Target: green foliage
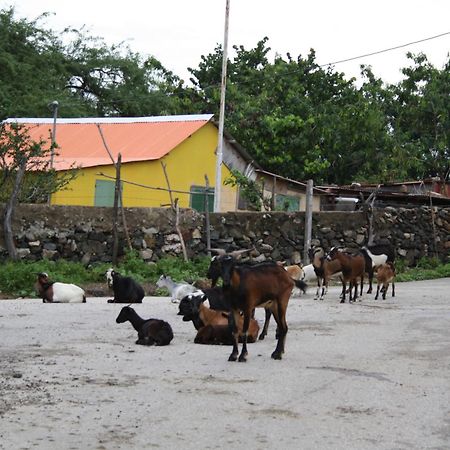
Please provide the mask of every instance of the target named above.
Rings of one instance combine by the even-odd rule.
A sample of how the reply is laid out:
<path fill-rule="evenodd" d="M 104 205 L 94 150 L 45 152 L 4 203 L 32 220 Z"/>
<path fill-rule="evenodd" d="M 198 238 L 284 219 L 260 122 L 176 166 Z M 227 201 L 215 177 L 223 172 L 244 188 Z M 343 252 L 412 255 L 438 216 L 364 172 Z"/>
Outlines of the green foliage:
<path fill-rule="evenodd" d="M 62 190 L 77 176 L 77 170 L 73 167 L 62 174 L 55 171 L 50 165 L 51 152 L 58 156 L 57 146 L 49 143 L 51 139 L 47 141 L 41 138 L 38 142 L 31 140 L 28 128 L 24 125 L 15 123 L 7 124 L 3 122 L 0 126 L 0 201 L 8 202 L 16 182 L 16 174 L 24 164 L 28 171 L 22 179 L 18 198 L 18 202 L 35 203 L 41 203 L 46 202 L 49 194 Z"/>
<path fill-rule="evenodd" d="M 430 258 L 425 257 L 420 259 L 420 260 L 415 267 L 407 267 L 404 260 L 396 261 L 396 269 L 397 273 L 396 280 L 400 282 L 411 281 L 415 281 L 448 277 L 450 277 L 450 263 L 442 263 L 439 259 L 434 257 Z"/>
<path fill-rule="evenodd" d="M 13 297 L 22 296 L 36 296 L 34 285 L 36 281 L 36 275 L 41 272 L 49 273 L 50 278 L 61 282 L 72 283 L 82 286 L 92 283 L 105 283 L 105 273 L 111 265 L 106 263 L 97 263 L 86 267 L 80 263 L 61 260 L 55 261 L 44 259 L 36 262 L 14 261 L 8 261 L 2 265 L 2 270 L 0 274 L 0 292 L 4 295 L 9 295 Z M 137 252 L 133 251 L 127 253 L 115 269 L 125 276 L 130 276 L 140 283 L 155 283 L 162 273 L 168 275 L 176 281 L 193 282 L 198 279 L 205 278 L 210 259 L 208 257 L 198 258 L 188 262 L 181 258 L 170 257 L 162 259 L 155 263 L 147 263 L 138 257 Z M 166 291 L 160 290 L 158 295 L 167 295 Z"/>
<path fill-rule="evenodd" d="M 332 67 L 324 68 L 318 65 L 313 48 L 306 56 L 277 55 L 269 62 L 268 38 L 264 37 L 251 50 L 234 44 L 234 58 L 228 61 L 228 68 L 225 123 L 226 128 L 264 169 L 295 180 L 314 179 L 315 184 L 326 183 L 348 184 L 354 181 L 389 182 L 438 176 L 446 180 L 450 172 L 450 156 L 448 132 L 450 125 L 450 58 L 441 70 L 432 66 L 424 55 L 408 55 L 412 63 L 402 70 L 405 78 L 396 85 L 387 85 L 373 74 L 370 67 L 361 66 L 363 84 L 359 86 Z M 223 47 L 217 45 L 210 54 L 202 55 L 198 67 L 190 68 L 192 86 L 185 86 L 183 80 L 168 70 L 153 56 L 143 57 L 122 44 L 109 46 L 100 38 L 91 36 L 84 30 L 68 29 L 60 35 L 39 25 L 44 15 L 33 21 L 15 19 L 13 8 L 0 10 L 0 119 L 7 117 L 46 117 L 50 115 L 49 102 L 59 101 L 59 115 L 66 117 L 93 116 L 130 116 L 213 113 L 218 117 Z"/>
<path fill-rule="evenodd" d="M 260 211 L 263 204 L 269 209 L 270 203 L 270 199 L 266 199 L 263 195 L 263 187 L 260 182 L 250 179 L 237 170 L 233 169 L 231 171 L 231 176 L 224 180 L 224 185 L 238 186 L 240 195 L 247 201 L 247 208 L 256 211 Z"/>

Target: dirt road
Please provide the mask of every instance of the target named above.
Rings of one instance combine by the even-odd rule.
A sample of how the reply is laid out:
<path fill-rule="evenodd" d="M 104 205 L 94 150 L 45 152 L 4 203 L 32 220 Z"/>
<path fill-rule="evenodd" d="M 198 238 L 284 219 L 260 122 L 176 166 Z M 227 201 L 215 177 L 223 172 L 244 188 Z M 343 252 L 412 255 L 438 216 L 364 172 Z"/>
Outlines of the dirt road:
<path fill-rule="evenodd" d="M 272 361 L 270 355 L 275 347 L 273 322 L 265 341 L 250 345 L 248 363 L 229 363 L 227 359 L 231 349 L 223 346 L 203 346 L 192 344 L 195 333 L 192 323 L 184 323 L 176 314 L 178 306 L 166 298 L 146 297 L 135 309 L 141 316 L 165 319 L 171 323 L 175 336 L 170 346 L 157 348 L 134 345 L 136 334 L 129 323 L 118 325 L 114 321 L 122 305 L 107 304 L 105 298 L 88 298 L 87 304 L 43 304 L 38 300 L 0 300 L 0 449 L 128 449 L 143 448 L 180 449 L 409 449 L 450 449 L 450 283 L 448 279 L 397 284 L 397 297 L 381 301 L 365 295 L 361 304 L 338 304 L 338 287 L 332 288 L 323 302 L 313 301 L 314 289 L 301 298 L 292 298 L 288 310 L 289 330 L 284 360 Z M 256 314 L 261 323 L 264 315 L 261 309 Z"/>

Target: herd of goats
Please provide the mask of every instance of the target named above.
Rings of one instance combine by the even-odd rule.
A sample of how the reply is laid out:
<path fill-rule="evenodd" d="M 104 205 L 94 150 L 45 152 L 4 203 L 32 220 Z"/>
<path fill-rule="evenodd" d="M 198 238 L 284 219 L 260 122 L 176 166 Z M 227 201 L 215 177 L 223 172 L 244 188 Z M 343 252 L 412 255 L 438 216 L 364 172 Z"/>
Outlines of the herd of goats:
<path fill-rule="evenodd" d="M 173 281 L 169 276 L 161 275 L 156 287 L 168 289 L 173 301 L 179 303 L 179 313 L 184 321 L 192 321 L 197 332 L 194 342 L 201 344 L 221 344 L 234 346 L 228 361 L 247 361 L 247 344 L 265 338 L 271 316 L 275 319 L 277 326 L 276 333 L 277 345 L 271 356 L 275 359 L 281 359 L 284 352 L 287 331 L 286 314 L 288 303 L 295 288 L 305 292 L 308 281 L 317 280 L 317 289 L 315 299 L 323 300 L 331 277 L 339 277 L 342 283 L 341 303 L 345 302 L 348 293 L 349 302 L 354 302 L 362 295 L 364 278 L 368 276 L 369 286 L 367 293 L 371 293 L 373 276 L 377 279 L 376 300 L 381 292 L 384 300 L 390 283 L 392 287 L 392 296 L 395 296 L 395 269 L 394 265 L 395 253 L 391 245 L 363 246 L 356 254 L 333 247 L 327 254 L 322 247 L 314 247 L 309 250 L 310 264 L 306 266 L 296 265 L 286 266 L 282 263 L 271 261 L 255 263 L 240 260 L 250 250 L 236 250 L 229 253 L 222 249 L 211 249 L 216 255 L 212 257 L 207 273 L 210 285 L 201 289 L 191 284 Z M 173 338 L 173 332 L 169 323 L 159 319 L 142 319 L 130 305 L 134 303 L 141 303 L 145 295 L 144 289 L 133 278 L 124 276 L 110 268 L 106 274 L 107 283 L 114 293 L 114 298 L 107 303 L 129 303 L 122 308 L 116 320 L 117 323 L 130 322 L 139 335 L 136 344 L 147 345 L 168 345 Z M 77 285 L 51 281 L 46 273 L 40 273 L 37 278 L 36 289 L 44 302 L 73 303 L 86 301 L 85 291 Z M 258 307 L 265 308 L 265 322 L 261 332 L 253 311 Z M 242 351 L 238 353 L 238 343 L 242 343 Z M 216 285 L 221 278 L 222 285 Z"/>

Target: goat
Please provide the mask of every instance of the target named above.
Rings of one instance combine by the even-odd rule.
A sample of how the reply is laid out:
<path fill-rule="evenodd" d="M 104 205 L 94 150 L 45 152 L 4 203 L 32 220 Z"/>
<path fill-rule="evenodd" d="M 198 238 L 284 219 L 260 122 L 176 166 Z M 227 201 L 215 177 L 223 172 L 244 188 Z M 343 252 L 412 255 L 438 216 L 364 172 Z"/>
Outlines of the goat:
<path fill-rule="evenodd" d="M 185 296 L 198 290 L 197 288 L 190 284 L 186 283 L 178 283 L 172 280 L 172 278 L 163 274 L 156 282 L 156 286 L 159 288 L 165 287 L 169 292 L 173 303 L 177 303 Z"/>
<path fill-rule="evenodd" d="M 389 283 L 392 283 L 392 297 L 395 297 L 395 285 L 394 281 L 396 274 L 395 268 L 393 262 L 388 262 L 383 264 L 378 267 L 377 274 L 377 291 L 375 297 L 377 301 L 380 290 L 380 286 L 382 285 L 381 290 L 382 295 L 382 299 L 385 300 L 387 291 L 388 291 Z"/>
<path fill-rule="evenodd" d="M 129 306 L 125 306 L 121 310 L 116 319 L 116 323 L 122 323 L 129 321 L 137 332 L 138 334 L 138 339 L 135 344 L 144 345 L 153 345 L 160 346 L 169 345 L 169 344 L 173 338 L 173 332 L 170 324 L 162 320 L 150 318 L 151 319 L 144 319 L 139 316 L 134 309 Z"/>
<path fill-rule="evenodd" d="M 309 281 L 313 281 L 317 280 L 317 277 L 314 268 L 313 264 L 307 264 L 309 265 L 302 266 L 302 269 L 303 273 L 301 278 L 300 279 L 306 283 Z"/>
<path fill-rule="evenodd" d="M 362 253 L 354 255 L 341 251 L 337 248 L 333 247 L 327 256 L 327 260 L 332 261 L 336 260 L 340 262 L 342 271 L 342 282 L 343 286 L 341 303 L 345 303 L 347 281 L 349 284 L 349 302 L 356 301 L 358 294 L 358 276 L 361 280 L 361 290 L 363 285 L 365 270 L 365 259 Z M 354 288 L 354 293 L 352 298 L 352 288 Z"/>
<path fill-rule="evenodd" d="M 234 259 L 235 263 L 240 266 L 251 266 L 255 264 L 249 261 L 243 262 L 237 262 L 243 253 L 250 251 L 249 249 L 231 251 L 231 253 L 227 253 L 224 249 L 209 249 L 219 254 L 212 257 L 207 273 L 207 277 L 211 280 L 211 285 L 214 287 L 219 279 L 222 275 L 221 257 L 227 255 Z M 268 328 L 270 322 L 271 312 L 269 308 L 265 308 L 265 319 L 263 329 L 259 337 L 260 340 L 263 340 L 267 334 Z M 252 313 L 252 318 L 254 315 L 254 310 Z"/>
<path fill-rule="evenodd" d="M 37 281 L 35 285 L 36 290 L 42 298 L 44 303 L 86 303 L 86 298 L 85 291 L 77 285 L 59 282 L 50 281 L 47 273 L 43 272 L 37 275 Z"/>
<path fill-rule="evenodd" d="M 309 249 L 308 253 L 317 279 L 317 288 L 314 300 L 323 300 L 328 288 L 328 283 L 332 275 L 340 273 L 342 269 L 340 261 L 331 261 L 326 258 L 325 252 L 322 247 L 315 247 Z"/>
<path fill-rule="evenodd" d="M 118 272 L 111 268 L 106 271 L 107 284 L 114 291 L 114 298 L 107 301 L 107 303 L 141 303 L 145 295 L 144 289 L 132 278 L 123 276 Z"/>
<path fill-rule="evenodd" d="M 284 266 L 284 262 L 278 262 L 279 265 L 283 267 L 286 270 L 293 280 L 295 284 L 295 287 L 301 291 L 302 291 L 304 295 L 306 293 L 307 285 L 305 281 L 303 280 L 304 276 L 304 274 L 302 266 L 298 264 L 288 265 L 290 266 Z"/>
<path fill-rule="evenodd" d="M 198 332 L 194 342 L 205 344 L 220 344 L 231 345 L 233 338 L 229 325 L 230 319 L 230 313 L 226 311 L 214 310 L 206 306 L 207 295 L 192 295 L 184 298 L 180 302 L 178 315 L 183 315 L 183 321 L 192 320 Z M 248 333 L 248 343 L 256 342 L 259 330 L 259 326 L 256 320 L 252 318 L 250 321 Z M 237 325 L 239 332 L 239 337 L 242 338 L 243 319 L 241 315 Z M 206 326 L 209 329 L 205 330 Z"/>
<path fill-rule="evenodd" d="M 377 267 L 385 263 L 389 262 L 394 263 L 395 259 L 395 250 L 393 246 L 389 244 L 378 244 L 376 245 L 364 246 L 360 249 L 365 258 L 366 269 L 366 273 L 368 274 L 369 283 L 369 287 L 366 293 L 372 293 L 372 284 L 374 273 Z"/>
<path fill-rule="evenodd" d="M 285 270 L 274 262 L 266 262 L 250 266 L 238 265 L 232 255 L 223 254 L 219 257 L 225 295 L 231 306 L 231 323 L 234 340 L 232 352 L 227 360 L 245 362 L 248 354 L 247 347 L 247 337 L 252 311 L 257 307 L 269 308 L 277 323 L 278 329 L 278 339 L 276 348 L 270 357 L 274 359 L 281 359 L 284 352 L 286 335 L 288 330 L 286 319 L 286 311 L 294 284 L 293 280 Z M 238 324 L 241 310 L 244 318 L 242 334 L 243 346 L 238 360 L 238 341 L 239 335 Z"/>

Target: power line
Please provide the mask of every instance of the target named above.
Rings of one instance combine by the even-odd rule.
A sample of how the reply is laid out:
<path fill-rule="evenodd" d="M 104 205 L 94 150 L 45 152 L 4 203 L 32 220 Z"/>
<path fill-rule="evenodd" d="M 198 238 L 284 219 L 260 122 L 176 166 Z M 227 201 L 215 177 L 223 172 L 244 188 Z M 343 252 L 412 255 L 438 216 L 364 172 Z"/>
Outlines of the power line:
<path fill-rule="evenodd" d="M 379 54 L 395 50 L 416 44 L 442 37 L 446 35 L 450 34 L 450 30 L 449 32 L 442 33 L 437 35 L 400 45 L 377 51 L 357 56 L 324 64 L 318 66 L 320 67 L 324 67 L 328 66 L 347 62 Z"/>

